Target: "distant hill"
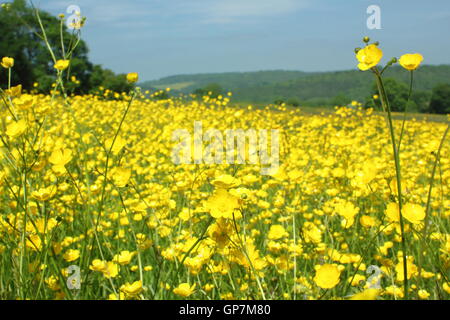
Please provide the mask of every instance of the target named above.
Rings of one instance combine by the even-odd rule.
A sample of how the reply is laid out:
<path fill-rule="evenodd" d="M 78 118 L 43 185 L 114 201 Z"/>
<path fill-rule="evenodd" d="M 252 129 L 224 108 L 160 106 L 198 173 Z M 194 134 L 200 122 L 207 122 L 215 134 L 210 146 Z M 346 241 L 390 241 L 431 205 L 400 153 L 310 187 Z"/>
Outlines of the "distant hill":
<path fill-rule="evenodd" d="M 342 96 L 352 99 L 362 101 L 369 96 L 374 82 L 373 75 L 369 72 L 362 72 L 358 70 L 327 72 L 318 72 L 312 73 L 297 71 L 286 71 L 278 70 L 274 71 L 244 72 L 183 75 L 172 76 L 153 81 L 142 83 L 141 86 L 146 89 L 151 87 L 161 89 L 169 87 L 180 93 L 191 93 L 196 89 L 201 88 L 212 83 L 216 83 L 226 90 L 233 92 L 233 101 L 251 103 L 272 103 L 278 99 L 284 100 L 295 99 L 303 103 L 313 105 L 328 104 L 337 97 Z M 423 65 L 415 74 L 415 91 L 431 92 L 432 88 L 441 83 L 450 83 L 450 65 L 431 66 Z M 386 71 L 385 76 L 409 84 L 409 73 L 401 67 L 397 66 Z"/>

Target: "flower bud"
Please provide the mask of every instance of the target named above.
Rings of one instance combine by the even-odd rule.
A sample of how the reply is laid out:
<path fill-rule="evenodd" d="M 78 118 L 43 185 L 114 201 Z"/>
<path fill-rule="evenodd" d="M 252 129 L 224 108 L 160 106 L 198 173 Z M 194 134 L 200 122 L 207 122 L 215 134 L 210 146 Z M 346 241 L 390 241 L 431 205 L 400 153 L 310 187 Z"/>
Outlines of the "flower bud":
<path fill-rule="evenodd" d="M 370 38 L 366 36 L 366 37 L 363 38 L 363 42 L 368 43 L 370 42 Z"/>

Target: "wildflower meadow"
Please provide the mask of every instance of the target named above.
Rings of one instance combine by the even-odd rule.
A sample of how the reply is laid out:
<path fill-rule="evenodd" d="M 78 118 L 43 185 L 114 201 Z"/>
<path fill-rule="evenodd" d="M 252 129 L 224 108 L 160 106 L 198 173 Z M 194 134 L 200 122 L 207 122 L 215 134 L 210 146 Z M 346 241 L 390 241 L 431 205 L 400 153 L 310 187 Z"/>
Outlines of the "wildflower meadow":
<path fill-rule="evenodd" d="M 198 99 L 183 97 L 155 98 L 165 92 L 142 90 L 139 85 L 139 70 L 131 70 L 126 79 L 131 90 L 119 93 L 102 87 L 89 95 L 70 92 L 72 57 L 76 50 L 84 20 L 79 20 L 70 39 L 61 39 L 62 47 L 47 47 L 54 76 L 52 89 L 46 93 L 23 89 L 20 82 L 12 83 L 11 78 L 19 67 L 14 56 L 1 57 L 0 78 L 0 299 L 59 300 L 376 300 L 447 300 L 450 296 L 450 172 L 449 116 L 438 122 L 394 112 L 384 85 L 384 71 L 397 65 L 411 81 L 408 100 L 413 93 L 414 76 L 420 76 L 422 60 L 428 58 L 418 53 L 398 52 L 397 56 L 382 67 L 383 45 L 365 36 L 359 49 L 347 48 L 354 57 L 354 68 L 372 75 L 377 85 L 372 108 L 365 108 L 358 101 L 323 112 L 312 113 L 283 104 L 266 106 L 234 104 L 232 91 L 215 97 L 207 93 Z M 43 26 L 38 33 L 46 44 L 46 30 Z M 34 18 L 42 25 L 38 9 Z"/>

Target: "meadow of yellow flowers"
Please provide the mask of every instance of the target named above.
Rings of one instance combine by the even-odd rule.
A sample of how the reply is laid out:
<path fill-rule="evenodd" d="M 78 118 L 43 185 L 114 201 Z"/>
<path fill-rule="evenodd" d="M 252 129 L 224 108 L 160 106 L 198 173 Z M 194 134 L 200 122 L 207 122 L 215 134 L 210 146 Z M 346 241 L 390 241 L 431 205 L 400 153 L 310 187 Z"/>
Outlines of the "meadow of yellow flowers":
<path fill-rule="evenodd" d="M 401 121 L 370 109 L 337 107 L 334 113 L 313 115 L 285 107 L 247 108 L 232 106 L 229 97 L 188 101 L 180 99 L 156 100 L 137 89 L 128 94 L 116 94 L 103 90 L 99 95 L 65 96 L 62 75 L 71 62 L 65 58 L 55 62 L 57 80 L 50 95 L 23 93 L 19 85 L 1 91 L 0 234 L 0 299 L 369 299 L 448 299 L 450 294 L 450 197 L 450 147 L 446 139 L 448 124 L 413 120 Z M 245 164 L 175 164 L 172 160 L 173 132 L 183 127 L 192 131 L 194 121 L 202 121 L 205 129 L 276 129 L 280 131 L 280 169 L 269 176 L 261 175 L 261 166 Z M 376 66 L 383 54 L 376 44 L 357 50 L 360 70 L 371 70 L 382 78 Z M 406 55 L 399 62 L 412 73 L 422 61 L 419 55 Z M 4 57 L 0 65 L 9 73 L 14 69 L 14 58 Z M 128 75 L 129 83 L 138 82 L 138 74 Z M 381 100 L 386 108 L 381 82 Z"/>

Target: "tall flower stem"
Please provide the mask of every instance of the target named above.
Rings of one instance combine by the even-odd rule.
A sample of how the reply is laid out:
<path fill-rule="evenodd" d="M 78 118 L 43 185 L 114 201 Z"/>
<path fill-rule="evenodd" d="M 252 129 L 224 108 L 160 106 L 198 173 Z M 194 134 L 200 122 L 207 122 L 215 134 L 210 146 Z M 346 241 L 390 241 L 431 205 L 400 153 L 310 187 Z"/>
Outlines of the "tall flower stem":
<path fill-rule="evenodd" d="M 409 300 L 408 283 L 407 262 L 406 239 L 404 229 L 404 221 L 402 212 L 403 202 L 402 196 L 401 175 L 401 166 L 400 161 L 399 150 L 397 147 L 395 136 L 395 132 L 393 124 L 391 109 L 390 105 L 385 88 L 381 75 L 377 69 L 373 67 L 373 71 L 376 77 L 377 86 L 380 94 L 382 104 L 387 112 L 388 121 L 392 145 L 393 149 L 396 172 L 397 190 L 398 195 L 399 215 L 401 233 L 401 237 L 403 260 L 403 266 L 404 278 L 403 282 L 404 286 L 404 295 L 406 300 Z"/>
<path fill-rule="evenodd" d="M 404 115 L 403 118 L 401 131 L 398 146 L 398 151 L 400 154 L 401 145 L 404 133 L 405 126 L 406 122 L 406 117 L 408 109 L 408 106 L 411 98 L 413 86 L 414 76 L 414 72 L 412 69 L 410 72 L 410 81 L 408 97 L 405 107 Z"/>
<path fill-rule="evenodd" d="M 11 88 L 11 68 L 9 68 L 8 71 L 8 90 L 12 89 Z"/>
<path fill-rule="evenodd" d="M 419 261 L 418 265 L 419 269 L 419 277 L 421 276 L 423 268 L 423 261 L 424 251 L 423 247 L 425 242 L 427 241 L 428 235 L 428 230 L 431 211 L 431 203 L 432 193 L 436 172 L 440 159 L 440 154 L 450 128 L 450 125 L 448 125 L 441 140 L 439 147 L 436 154 L 431 176 L 430 181 L 426 207 L 426 213 L 424 221 L 424 226 L 422 232 L 422 241 L 420 245 L 419 256 Z"/>

